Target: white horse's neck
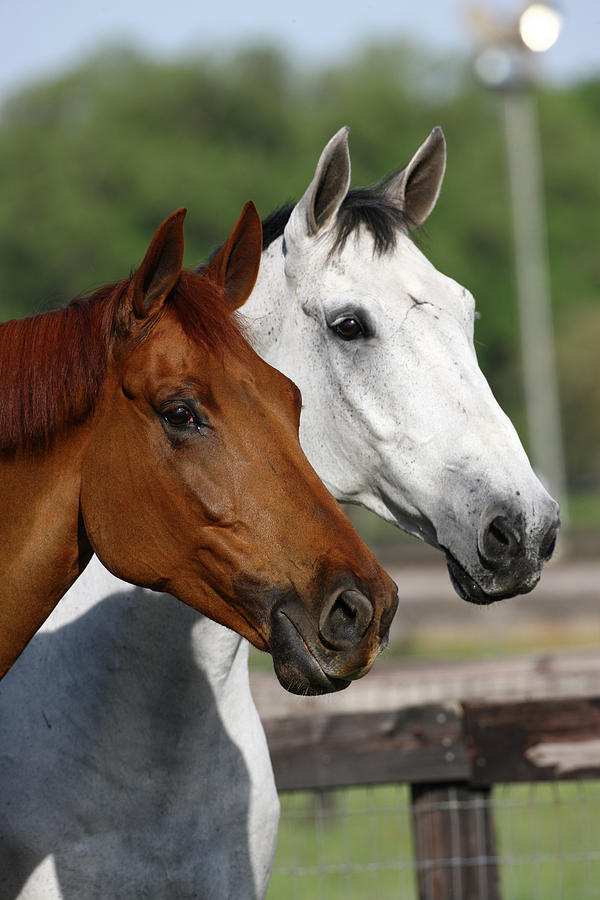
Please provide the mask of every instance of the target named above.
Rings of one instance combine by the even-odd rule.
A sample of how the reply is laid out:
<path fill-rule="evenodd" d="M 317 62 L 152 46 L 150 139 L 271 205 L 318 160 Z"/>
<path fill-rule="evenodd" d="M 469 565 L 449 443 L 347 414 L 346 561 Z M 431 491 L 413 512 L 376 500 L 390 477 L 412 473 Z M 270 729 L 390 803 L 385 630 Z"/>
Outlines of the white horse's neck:
<path fill-rule="evenodd" d="M 285 259 L 283 251 L 283 237 L 279 237 L 271 243 L 262 255 L 259 273 L 256 284 L 249 298 L 240 311 L 254 349 L 269 363 L 276 366 L 277 349 L 280 343 L 280 337 L 286 315 L 285 266 Z"/>

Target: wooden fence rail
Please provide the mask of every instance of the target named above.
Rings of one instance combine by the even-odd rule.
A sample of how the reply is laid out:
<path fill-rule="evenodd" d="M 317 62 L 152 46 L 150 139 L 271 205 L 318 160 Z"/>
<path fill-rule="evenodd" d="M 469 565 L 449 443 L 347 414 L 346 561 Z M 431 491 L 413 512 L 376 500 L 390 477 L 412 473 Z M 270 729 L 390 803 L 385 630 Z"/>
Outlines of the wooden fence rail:
<path fill-rule="evenodd" d="M 324 789 L 387 783 L 408 783 L 411 787 L 412 822 L 420 900 L 500 900 L 500 894 L 494 826 L 489 798 L 493 784 L 587 778 L 600 778 L 600 697 L 520 702 L 433 704 L 390 711 L 363 713 L 317 714 L 264 721 L 278 790 Z"/>

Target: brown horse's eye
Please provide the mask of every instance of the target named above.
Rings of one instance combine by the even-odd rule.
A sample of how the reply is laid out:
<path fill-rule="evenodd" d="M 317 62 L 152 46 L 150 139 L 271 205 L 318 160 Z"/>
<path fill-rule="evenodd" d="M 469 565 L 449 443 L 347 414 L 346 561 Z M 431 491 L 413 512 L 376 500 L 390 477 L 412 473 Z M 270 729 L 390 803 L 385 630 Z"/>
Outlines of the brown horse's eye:
<path fill-rule="evenodd" d="M 168 424 L 174 427 L 182 427 L 195 423 L 195 418 L 188 408 L 182 405 L 178 405 L 165 409 L 163 412 L 163 416 Z"/>
<path fill-rule="evenodd" d="M 338 336 L 347 341 L 353 340 L 365 333 L 359 320 L 350 317 L 345 319 L 344 319 L 334 325 L 334 330 Z"/>

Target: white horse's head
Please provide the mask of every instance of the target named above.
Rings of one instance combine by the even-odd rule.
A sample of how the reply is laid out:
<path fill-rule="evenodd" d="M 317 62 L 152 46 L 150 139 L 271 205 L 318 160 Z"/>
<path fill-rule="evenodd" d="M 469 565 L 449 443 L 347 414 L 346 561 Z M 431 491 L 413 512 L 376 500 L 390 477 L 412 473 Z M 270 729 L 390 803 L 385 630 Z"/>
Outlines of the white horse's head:
<path fill-rule="evenodd" d="M 265 250 L 257 287 L 245 308 L 253 343 L 262 355 L 296 382 L 303 394 L 301 438 L 304 451 L 331 492 L 340 500 L 359 504 L 445 551 L 452 580 L 460 596 L 479 604 L 532 590 L 553 550 L 558 527 L 558 507 L 535 476 L 513 426 L 498 405 L 478 365 L 473 343 L 474 300 L 467 290 L 435 269 L 409 238 L 409 231 L 423 222 L 435 205 L 445 170 L 445 140 L 437 127 L 403 170 L 379 189 L 349 191 L 350 167 L 346 128 L 337 133 L 324 149 L 311 184 L 295 208 L 277 212 L 265 222 Z"/>

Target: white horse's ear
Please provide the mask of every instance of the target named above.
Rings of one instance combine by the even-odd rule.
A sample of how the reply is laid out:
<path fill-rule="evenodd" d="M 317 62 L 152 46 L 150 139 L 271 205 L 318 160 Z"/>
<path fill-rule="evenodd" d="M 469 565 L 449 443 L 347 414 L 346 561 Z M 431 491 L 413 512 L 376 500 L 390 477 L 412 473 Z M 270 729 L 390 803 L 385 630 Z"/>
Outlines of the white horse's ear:
<path fill-rule="evenodd" d="M 436 127 L 418 150 L 409 163 L 401 172 L 397 174 L 384 191 L 385 197 L 401 208 L 406 214 L 414 229 L 423 223 L 434 208 L 442 185 L 446 164 L 446 142 L 441 128 Z"/>
<path fill-rule="evenodd" d="M 294 208 L 286 230 L 288 236 L 292 233 L 313 236 L 331 225 L 349 189 L 351 170 L 348 142 L 349 128 L 345 126 L 338 131 L 328 143 L 322 152 L 313 178 L 303 197 Z"/>

